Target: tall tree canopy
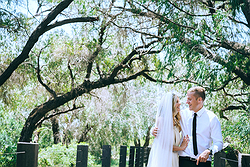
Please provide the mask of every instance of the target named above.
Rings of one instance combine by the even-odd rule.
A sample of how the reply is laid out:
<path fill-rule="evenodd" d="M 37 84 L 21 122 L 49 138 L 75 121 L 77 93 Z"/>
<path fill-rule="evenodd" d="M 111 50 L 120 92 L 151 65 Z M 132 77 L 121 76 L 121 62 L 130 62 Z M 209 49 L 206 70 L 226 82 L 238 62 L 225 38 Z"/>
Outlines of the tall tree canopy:
<path fill-rule="evenodd" d="M 220 91 L 226 97 L 231 98 L 234 102 L 230 104 L 227 103 L 221 111 L 238 109 L 242 109 L 249 112 L 249 86 L 250 82 L 249 39 L 249 1 L 212 1 L 208 0 L 202 1 L 180 1 L 176 0 L 156 1 L 138 1 L 128 0 L 125 6 L 117 6 L 116 8 L 132 14 L 134 19 L 132 25 L 130 18 L 126 23 L 125 18 L 120 18 L 124 22 L 118 21 L 113 23 L 118 27 L 138 33 L 142 36 L 142 42 L 151 39 L 159 40 L 158 47 L 162 47 L 161 54 L 167 60 L 164 69 L 169 71 L 167 79 L 172 79 L 175 77 L 179 79 L 188 79 L 188 80 L 206 87 L 210 91 Z"/>
<path fill-rule="evenodd" d="M 110 85 L 122 83 L 139 78 L 143 78 L 153 82 L 158 82 L 168 84 L 186 83 L 186 87 L 183 87 L 183 91 L 192 84 L 200 85 L 206 88 L 211 95 L 218 96 L 214 109 L 220 112 L 221 117 L 227 117 L 222 113 L 227 110 L 240 110 L 249 114 L 250 92 L 249 93 L 250 78 L 249 21 L 248 7 L 250 2 L 246 1 L 239 3 L 237 8 L 231 5 L 233 1 L 212 1 L 208 0 L 194 1 L 163 0 L 157 1 L 134 1 L 130 0 L 120 1 L 93 1 L 89 0 L 83 1 L 65 0 L 61 1 L 38 1 L 37 9 L 31 18 L 26 16 L 26 27 L 21 36 L 12 33 L 8 37 L 22 42 L 17 47 L 21 50 L 9 54 L 5 48 L 0 56 L 4 60 L 1 66 L 0 84 L 2 89 L 13 83 L 17 85 L 19 81 L 10 83 L 19 74 L 18 78 L 27 78 L 21 81 L 32 88 L 32 82 L 43 87 L 42 92 L 44 96 L 28 115 L 20 137 L 20 141 L 30 141 L 34 130 L 45 121 L 57 115 L 82 108 L 83 104 L 77 99 L 81 96 Z M 67 24 L 71 24 L 70 32 L 67 36 L 65 31 L 56 28 Z M 7 29 L 1 29 L 3 33 Z M 11 45 L 14 41 L 8 41 Z"/>

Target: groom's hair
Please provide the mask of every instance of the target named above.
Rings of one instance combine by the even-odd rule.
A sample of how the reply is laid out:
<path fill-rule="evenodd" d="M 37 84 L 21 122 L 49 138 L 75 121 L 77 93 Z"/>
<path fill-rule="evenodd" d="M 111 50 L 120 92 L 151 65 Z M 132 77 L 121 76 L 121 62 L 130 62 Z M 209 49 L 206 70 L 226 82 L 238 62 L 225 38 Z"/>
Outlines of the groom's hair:
<path fill-rule="evenodd" d="M 198 98 L 201 97 L 203 101 L 204 101 L 206 97 L 205 93 L 205 89 L 203 87 L 197 86 L 198 87 L 193 87 L 188 90 L 187 92 L 195 92 L 194 95 L 197 99 Z"/>

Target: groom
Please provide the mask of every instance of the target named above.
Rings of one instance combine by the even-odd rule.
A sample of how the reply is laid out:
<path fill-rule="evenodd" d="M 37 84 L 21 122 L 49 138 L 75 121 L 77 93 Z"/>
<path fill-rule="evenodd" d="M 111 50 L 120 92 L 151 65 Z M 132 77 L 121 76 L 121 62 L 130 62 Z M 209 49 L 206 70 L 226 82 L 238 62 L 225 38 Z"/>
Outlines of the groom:
<path fill-rule="evenodd" d="M 180 167 L 211 167 L 211 155 L 212 155 L 221 150 L 223 146 L 223 142 L 220 123 L 216 115 L 212 112 L 204 108 L 205 93 L 205 89 L 201 87 L 193 87 L 187 91 L 187 102 L 186 102 L 189 106 L 189 110 L 181 111 L 181 124 L 183 133 L 182 137 L 188 135 L 190 139 L 190 142 L 185 150 L 179 152 L 179 163 Z"/>

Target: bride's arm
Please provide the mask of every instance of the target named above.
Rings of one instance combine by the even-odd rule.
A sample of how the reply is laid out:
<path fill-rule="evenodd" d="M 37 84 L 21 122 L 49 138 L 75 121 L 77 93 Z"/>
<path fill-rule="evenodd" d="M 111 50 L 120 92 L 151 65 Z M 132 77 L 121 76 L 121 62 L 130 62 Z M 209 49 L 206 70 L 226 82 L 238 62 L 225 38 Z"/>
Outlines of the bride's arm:
<path fill-rule="evenodd" d="M 184 136 L 183 141 L 180 146 L 175 146 L 174 144 L 173 148 L 173 152 L 180 151 L 181 151 L 185 150 L 187 146 L 189 141 L 189 137 L 188 136 Z"/>
<path fill-rule="evenodd" d="M 152 127 L 151 134 L 155 137 L 157 137 L 157 133 L 159 133 L 159 129 L 158 128 L 161 121 L 162 123 L 163 118 L 161 116 L 156 118 L 156 123 L 154 127 L 153 129 Z"/>
<path fill-rule="evenodd" d="M 177 146 L 173 145 L 173 152 L 182 151 L 186 148 L 185 147 Z"/>

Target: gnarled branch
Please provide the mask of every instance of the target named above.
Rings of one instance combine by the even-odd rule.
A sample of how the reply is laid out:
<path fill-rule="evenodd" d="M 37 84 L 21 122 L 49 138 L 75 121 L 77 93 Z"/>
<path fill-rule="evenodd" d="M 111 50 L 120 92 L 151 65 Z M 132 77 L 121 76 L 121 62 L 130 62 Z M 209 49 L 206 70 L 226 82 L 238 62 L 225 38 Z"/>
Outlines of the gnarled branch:
<path fill-rule="evenodd" d="M 217 55 L 216 55 L 213 53 L 208 49 L 200 45 L 194 44 L 196 45 L 194 49 L 199 53 L 203 55 L 206 58 L 215 62 L 226 67 L 229 67 L 230 65 L 228 61 Z M 247 85 L 250 85 L 250 74 L 245 73 L 244 71 L 237 66 L 234 66 L 234 69 L 231 71 L 240 77 Z M 180 39 L 180 42 L 184 44 L 190 48 L 193 48 L 194 45 L 190 39 L 184 37 Z"/>

